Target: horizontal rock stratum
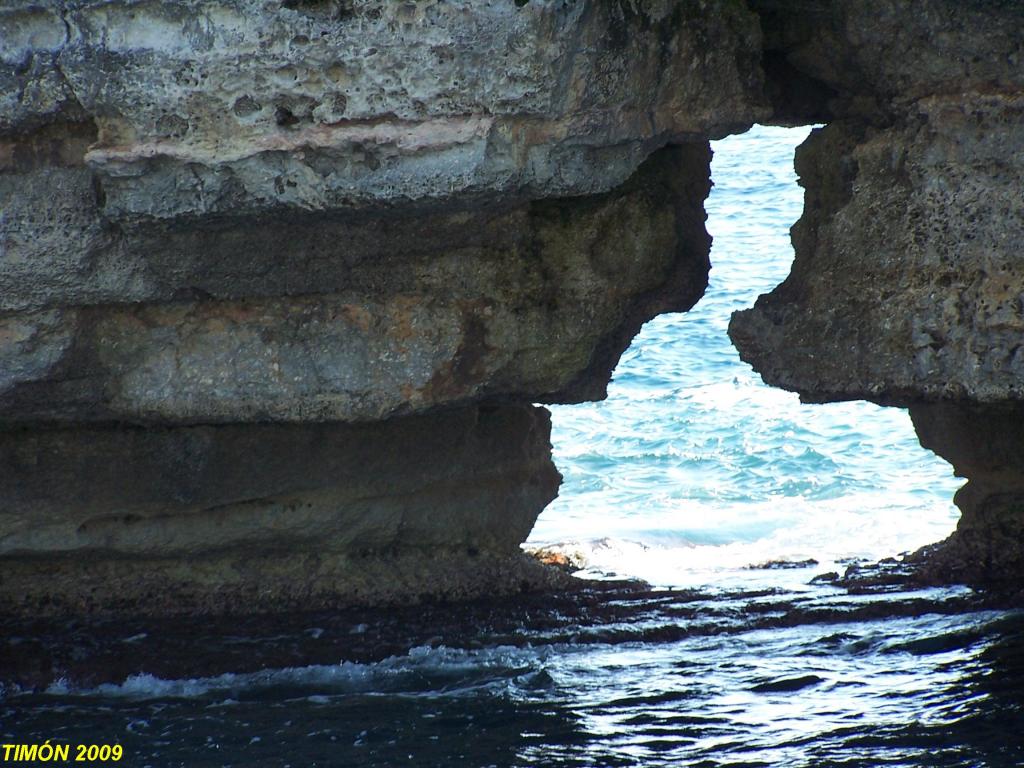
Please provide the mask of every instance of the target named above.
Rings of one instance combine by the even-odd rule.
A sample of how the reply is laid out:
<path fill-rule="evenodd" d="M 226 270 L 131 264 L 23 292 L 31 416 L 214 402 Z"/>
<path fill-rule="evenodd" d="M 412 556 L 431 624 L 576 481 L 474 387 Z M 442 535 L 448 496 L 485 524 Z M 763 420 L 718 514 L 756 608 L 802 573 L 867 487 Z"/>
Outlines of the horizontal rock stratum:
<path fill-rule="evenodd" d="M 1024 390 L 1022 234 L 1024 8 L 1010 1 L 784 0 L 490 0 L 191 0 L 15 0 L 0 7 L 0 605 L 3 611 L 204 613 L 464 597 L 555 585 L 563 578 L 523 559 L 518 547 L 558 487 L 543 404 L 601 398 L 617 360 L 643 322 L 662 312 L 687 310 L 702 296 L 709 266 L 703 203 L 710 187 L 708 141 L 759 123 L 825 124 L 797 154 L 808 209 L 793 231 L 798 257 L 790 279 L 733 322 L 732 338 L 767 380 L 815 400 L 864 398 L 912 409 L 924 441 L 973 479 L 961 531 L 945 547 L 945 573 L 980 584 L 1012 578 L 1020 569 L 1024 509 L 1014 468 L 1002 463 L 1024 436 L 1007 426 L 999 449 L 963 453 L 949 442 L 993 422 L 1015 424 Z"/>

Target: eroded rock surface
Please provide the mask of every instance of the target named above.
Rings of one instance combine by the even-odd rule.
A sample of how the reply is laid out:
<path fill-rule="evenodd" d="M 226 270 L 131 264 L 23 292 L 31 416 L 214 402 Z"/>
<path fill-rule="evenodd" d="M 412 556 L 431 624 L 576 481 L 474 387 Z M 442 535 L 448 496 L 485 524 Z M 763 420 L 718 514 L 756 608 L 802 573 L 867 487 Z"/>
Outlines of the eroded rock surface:
<path fill-rule="evenodd" d="M 997 406 L 953 403 L 931 403 L 911 407 L 910 412 L 922 444 L 950 461 L 958 475 L 969 478 L 969 482 L 956 493 L 955 501 L 963 513 L 957 529 L 949 539 L 918 554 L 928 577 L 934 580 L 953 580 L 993 587 L 1002 592 L 1024 598 L 1020 575 L 1024 569 L 1024 417 L 1021 408 L 1006 403 Z"/>
<path fill-rule="evenodd" d="M 688 309 L 703 292 L 708 267 L 702 203 L 708 189 L 709 153 L 703 145 L 681 145 L 657 151 L 626 183 L 609 193 L 578 198 L 525 202 L 518 205 L 316 216 L 309 214 L 169 230 L 162 225 L 140 227 L 122 243 L 156 286 L 146 302 L 83 305 L 11 313 L 1 320 L 0 353 L 18 361 L 0 393 L 0 416 L 10 422 L 228 423 L 238 421 L 365 421 L 488 397 L 561 402 L 600 395 L 616 360 L 643 321 L 662 311 Z M 108 263 L 127 268 L 132 257 Z"/>
<path fill-rule="evenodd" d="M 600 398 L 618 358 L 644 321 L 664 311 L 689 309 L 704 291 L 708 267 L 703 201 L 709 189 L 709 137 L 742 130 L 766 114 L 758 17 L 741 3 L 496 2 L 265 0 L 159 2 L 57 0 L 6 4 L 0 13 L 0 536 L 2 606 L 13 610 L 203 612 L 502 593 L 558 578 L 521 558 L 517 548 L 557 486 L 543 414 L 527 404 Z"/>
<path fill-rule="evenodd" d="M 516 547 L 556 488 L 544 413 L 528 404 L 599 399 L 621 353 L 647 318 L 691 307 L 706 286 L 709 240 L 703 226 L 710 140 L 760 122 L 825 123 L 797 156 L 808 207 L 793 233 L 798 255 L 791 278 L 733 321 L 732 338 L 766 379 L 815 401 L 864 398 L 925 413 L 972 413 L 1014 424 L 1022 396 L 1024 303 L 1022 187 L 1022 5 L 998 1 L 617 0 L 420 0 L 12 0 L 0 8 L 0 602 L 4 610 L 210 612 L 503 593 L 557 578 L 523 561 Z M 985 459 L 953 459 L 972 479 L 960 538 L 974 553 L 1002 548 L 991 521 L 1016 506 L 1016 474 Z M 947 456 L 958 428 L 921 430 L 925 441 Z M 1001 445 L 1020 438 L 1007 426 Z"/>
<path fill-rule="evenodd" d="M 989 404 L 1024 397 L 1024 354 L 1019 353 L 1024 325 L 1024 266 L 1018 250 L 1024 236 L 1021 200 L 1024 172 L 1019 149 L 1024 146 L 1024 92 L 1015 96 L 995 95 L 930 99 L 920 104 L 908 124 L 876 131 L 850 121 L 839 121 L 814 134 L 798 151 L 797 168 L 807 188 L 807 210 L 792 232 L 799 259 L 786 283 L 733 322 L 733 338 L 758 370 L 772 383 L 800 392 L 806 401 L 860 399 L 905 406 L 924 400 L 965 400 Z"/>
<path fill-rule="evenodd" d="M 1024 262 L 1021 257 L 1024 229 L 1024 5 L 1006 2 L 820 2 L 797 14 L 790 3 L 754 2 L 764 15 L 766 46 L 781 72 L 797 72 L 815 87 L 796 95 L 778 87 L 773 101 L 786 119 L 811 105 L 828 124 L 798 149 L 796 165 L 807 194 L 804 214 L 792 231 L 797 258 L 788 280 L 732 320 L 730 333 L 741 353 L 769 383 L 795 391 L 810 402 L 861 399 L 910 408 L 923 444 L 950 460 L 970 482 L 956 497 L 964 516 L 935 576 L 991 584 L 1020 574 L 1022 531 L 1014 509 L 1022 508 L 1021 466 L 1009 458 L 1024 449 L 1024 352 Z"/>
<path fill-rule="evenodd" d="M 518 550 L 539 513 L 556 495 L 560 478 L 550 458 L 550 420 L 545 409 L 529 406 L 472 407 L 369 424 L 245 424 L 154 429 L 108 427 L 15 431 L 0 434 L 1 557 L 4 563 L 0 610 L 98 612 L 139 608 L 158 613 L 241 612 L 335 604 L 478 596 L 492 589 L 514 591 L 557 582 Z"/>
<path fill-rule="evenodd" d="M 671 139 L 694 139 L 746 127 L 761 114 L 760 30 L 756 17 L 740 3 L 691 4 L 660 0 L 639 6 L 617 2 L 393 2 L 382 0 L 235 0 L 231 2 L 77 2 L 21 3 L 3 12 L 3 115 L 0 129 L 23 132 L 59 119 L 92 121 L 99 136 L 81 158 L 101 181 L 105 214 L 113 220 L 239 214 L 283 207 L 317 210 L 472 195 L 547 197 L 604 192 L 624 182 L 651 151 Z"/>

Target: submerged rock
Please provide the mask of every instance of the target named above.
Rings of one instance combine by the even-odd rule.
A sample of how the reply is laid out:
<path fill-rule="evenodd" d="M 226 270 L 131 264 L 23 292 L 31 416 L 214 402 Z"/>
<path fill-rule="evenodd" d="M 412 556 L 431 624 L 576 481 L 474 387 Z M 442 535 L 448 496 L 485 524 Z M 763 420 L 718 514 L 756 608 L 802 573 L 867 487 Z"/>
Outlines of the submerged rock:
<path fill-rule="evenodd" d="M 803 569 L 813 567 L 818 565 L 819 561 L 812 558 L 801 560 L 772 560 L 746 566 L 748 570 L 782 570 Z"/>

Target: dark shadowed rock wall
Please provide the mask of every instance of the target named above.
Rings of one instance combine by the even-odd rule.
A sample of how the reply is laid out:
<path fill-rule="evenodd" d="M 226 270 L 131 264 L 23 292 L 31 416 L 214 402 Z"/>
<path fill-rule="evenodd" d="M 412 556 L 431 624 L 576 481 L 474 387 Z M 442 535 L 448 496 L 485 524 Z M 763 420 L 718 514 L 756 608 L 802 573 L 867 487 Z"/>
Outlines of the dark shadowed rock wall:
<path fill-rule="evenodd" d="M 3 591 L 5 608 L 29 612 L 42 608 L 64 612 L 141 608 L 163 614 L 236 611 L 478 595 L 481 581 L 499 592 L 558 583 L 556 577 L 518 555 L 518 545 L 529 533 L 538 511 L 554 498 L 561 478 L 550 459 L 550 421 L 545 409 L 528 406 L 481 406 L 364 424 L 249 424 L 162 428 L 99 427 L 14 430 L 0 434 L 0 493 L 4 500 L 4 552 Z"/>

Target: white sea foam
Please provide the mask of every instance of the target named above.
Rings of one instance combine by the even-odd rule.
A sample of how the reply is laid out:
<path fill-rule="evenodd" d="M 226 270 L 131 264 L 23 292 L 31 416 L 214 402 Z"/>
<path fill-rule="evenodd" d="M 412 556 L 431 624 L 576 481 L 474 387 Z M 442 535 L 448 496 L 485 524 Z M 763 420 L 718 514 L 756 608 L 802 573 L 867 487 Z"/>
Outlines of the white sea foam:
<path fill-rule="evenodd" d="M 106 683 L 91 687 L 79 687 L 62 678 L 49 686 L 44 693 L 53 696 L 139 700 L 215 698 L 221 703 L 237 701 L 231 698 L 277 688 L 309 689 L 311 696 L 385 690 L 399 694 L 406 682 L 422 696 L 423 677 L 460 678 L 470 683 L 472 678 L 494 672 L 524 670 L 565 649 L 557 646 L 531 647 L 498 646 L 481 649 L 460 649 L 443 646 L 416 646 L 403 655 L 393 656 L 371 663 L 342 662 L 338 664 L 279 668 L 247 673 L 229 673 L 208 677 L 181 679 L 165 679 L 149 674 L 133 674 L 121 683 Z"/>
<path fill-rule="evenodd" d="M 559 498 L 540 516 L 530 544 L 611 539 L 645 545 L 642 555 L 625 544 L 592 552 L 595 570 L 640 577 L 663 585 L 688 584 L 749 564 L 771 560 L 815 558 L 823 563 L 853 557 L 878 559 L 940 540 L 950 533 L 958 516 L 951 498 L 958 484 L 949 466 L 919 445 L 906 412 L 857 402 L 804 406 L 795 394 L 767 387 L 735 351 L 725 334 L 732 311 L 751 305 L 786 276 L 793 257 L 784 226 L 801 215 L 802 194 L 788 159 L 805 132 L 762 128 L 716 143 L 708 226 L 713 235 L 711 284 L 705 297 L 687 314 L 661 316 L 647 324 L 620 362 L 605 402 L 553 408 L 554 459 L 565 477 Z"/>
<path fill-rule="evenodd" d="M 657 586 L 700 587 L 705 595 L 611 600 L 597 611 L 559 612 L 557 627 L 525 625 L 539 647 L 462 650 L 423 646 L 374 664 L 345 663 L 171 680 L 139 673 L 118 685 L 79 688 L 66 682 L 52 686 L 49 697 L 15 691 L 19 740 L 129 738 L 133 764 L 223 766 L 233 758 L 248 765 L 529 765 L 850 764 L 976 765 L 986 757 L 1001 764 L 1020 755 L 1019 708 L 1014 697 L 1021 618 L 999 614 L 904 615 L 903 595 L 851 595 L 837 588 L 806 583 L 814 573 L 841 568 L 829 558 L 885 556 L 943 537 L 955 522 L 950 469 L 918 446 L 905 413 L 858 403 L 803 407 L 793 395 L 766 388 L 738 358 L 724 335 L 730 311 L 747 306 L 785 276 L 791 256 L 784 228 L 798 216 L 801 195 L 788 162 L 801 131 L 760 129 L 717 143 L 709 227 L 716 238 L 710 291 L 693 312 L 652 321 L 624 356 L 606 403 L 554 409 L 555 458 L 566 476 L 561 498 L 544 513 L 532 537 L 535 542 L 561 542 L 589 563 L 588 575 L 641 576 Z M 819 566 L 792 570 L 749 570 L 748 564 L 819 559 Z M 931 590 L 924 602 L 959 597 L 967 590 Z M 492 642 L 487 624 L 469 629 L 475 642 Z M 354 634 L 370 636 L 370 625 L 357 625 Z"/>

